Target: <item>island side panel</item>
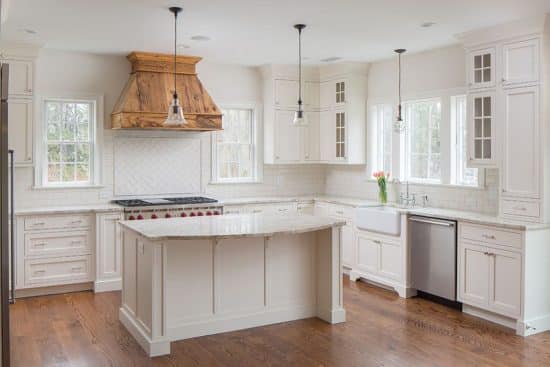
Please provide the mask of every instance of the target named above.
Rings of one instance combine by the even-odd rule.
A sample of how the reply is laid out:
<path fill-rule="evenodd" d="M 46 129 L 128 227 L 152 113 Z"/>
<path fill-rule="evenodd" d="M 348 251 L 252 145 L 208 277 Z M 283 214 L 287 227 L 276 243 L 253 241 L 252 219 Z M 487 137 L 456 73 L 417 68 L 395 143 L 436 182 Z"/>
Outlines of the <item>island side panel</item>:
<path fill-rule="evenodd" d="M 346 314 L 343 305 L 343 290 L 342 263 L 341 258 L 342 254 L 341 239 L 341 227 L 333 227 L 330 229 L 316 232 L 317 252 L 317 316 L 322 319 L 330 323 L 336 323 L 345 322 L 346 318 Z"/>

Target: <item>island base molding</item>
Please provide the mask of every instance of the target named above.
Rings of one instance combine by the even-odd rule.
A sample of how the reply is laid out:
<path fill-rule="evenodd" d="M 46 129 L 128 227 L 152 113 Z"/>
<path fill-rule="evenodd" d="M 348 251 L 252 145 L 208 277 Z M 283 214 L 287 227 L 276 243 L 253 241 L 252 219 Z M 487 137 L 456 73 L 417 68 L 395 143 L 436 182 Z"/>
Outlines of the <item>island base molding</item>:
<path fill-rule="evenodd" d="M 318 317 L 332 324 L 344 322 L 347 317 L 342 302 L 341 231 L 339 226 L 311 232 L 253 237 L 168 240 L 150 240 L 129 229 L 123 230 L 123 272 L 122 305 L 119 311 L 119 319 L 150 357 L 170 354 L 170 342 L 178 340 L 312 317 Z"/>

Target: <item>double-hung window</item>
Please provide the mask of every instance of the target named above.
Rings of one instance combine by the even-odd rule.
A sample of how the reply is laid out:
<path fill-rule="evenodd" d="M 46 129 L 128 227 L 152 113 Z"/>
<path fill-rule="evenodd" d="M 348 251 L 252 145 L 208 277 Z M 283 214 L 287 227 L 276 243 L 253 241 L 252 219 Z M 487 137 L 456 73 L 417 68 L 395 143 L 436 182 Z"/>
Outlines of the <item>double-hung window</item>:
<path fill-rule="evenodd" d="M 374 144 L 374 151 L 376 159 L 372 163 L 377 171 L 381 170 L 387 173 L 391 172 L 392 168 L 392 155 L 393 115 L 393 109 L 391 104 L 376 104 L 371 107 L 371 131 L 376 140 L 371 142 Z"/>
<path fill-rule="evenodd" d="M 431 99 L 407 102 L 404 107 L 405 113 L 405 121 L 407 127 L 405 131 L 405 175 L 407 180 L 430 183 L 442 183 L 441 160 L 441 138 L 440 134 L 442 114 L 441 113 L 441 99 Z"/>
<path fill-rule="evenodd" d="M 258 178 L 257 137 L 255 113 L 254 108 L 227 108 L 222 110 L 223 114 L 222 122 L 223 130 L 213 134 L 212 169 L 212 174 L 213 182 L 219 183 L 248 182 L 256 182 Z"/>
<path fill-rule="evenodd" d="M 95 158 L 96 148 L 96 125 L 98 105 L 98 99 L 43 99 L 43 113 L 42 145 L 41 166 L 41 186 L 77 186 L 94 185 L 97 173 L 95 168 L 96 162 Z"/>

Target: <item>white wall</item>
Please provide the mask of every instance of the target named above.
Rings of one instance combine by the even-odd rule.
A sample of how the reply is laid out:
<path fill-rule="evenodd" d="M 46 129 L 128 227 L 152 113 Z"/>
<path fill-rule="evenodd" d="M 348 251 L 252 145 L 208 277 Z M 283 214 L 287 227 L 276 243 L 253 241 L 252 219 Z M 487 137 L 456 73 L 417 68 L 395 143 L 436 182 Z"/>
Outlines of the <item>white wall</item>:
<path fill-rule="evenodd" d="M 438 92 L 453 89 L 465 89 L 466 85 L 465 68 L 465 54 L 462 46 L 457 45 L 415 54 L 405 54 L 402 59 L 402 93 L 405 99 L 425 97 L 433 93 L 436 97 Z M 447 208 L 468 210 L 489 213 L 497 213 L 498 172 L 494 170 L 488 170 L 485 188 L 478 189 L 442 186 L 410 185 L 410 191 L 420 194 L 428 193 L 430 205 Z M 326 169 L 326 184 L 325 189 L 327 194 L 355 196 L 376 200 L 378 191 L 376 183 L 368 179 L 366 166 L 345 167 L 333 166 Z M 390 102 L 394 104 L 397 100 L 397 58 L 371 63 L 368 80 L 368 103 Z M 400 188 L 392 185 L 389 190 L 389 201 L 396 200 Z"/>
<path fill-rule="evenodd" d="M 117 99 L 128 78 L 131 66 L 124 56 L 99 55 L 42 49 L 36 62 L 35 90 L 37 102 L 42 97 L 53 97 L 57 95 L 84 94 L 104 94 L 104 120 L 107 125 L 110 121 L 110 114 Z M 99 127 L 97 132 L 103 136 L 102 157 L 102 188 L 72 189 L 34 189 L 33 168 L 17 168 L 15 185 L 16 207 L 52 206 L 90 204 L 109 201 L 113 194 L 113 174 L 114 166 L 113 145 L 115 136 L 135 136 L 160 137 L 168 135 L 163 133 L 116 131 Z M 263 183 L 242 185 L 204 185 L 204 193 L 220 197 L 292 195 L 323 192 L 324 186 L 324 172 L 322 167 L 265 167 Z M 211 64 L 203 61 L 198 66 L 199 75 L 204 85 L 220 107 L 224 104 L 257 104 L 261 109 L 261 80 L 258 69 L 240 66 Z M 203 182 L 207 183 L 210 176 L 210 133 L 200 133 L 203 142 L 202 157 Z M 39 126 L 40 121 L 35 121 L 35 126 Z M 185 132 L 178 135 L 194 134 Z"/>

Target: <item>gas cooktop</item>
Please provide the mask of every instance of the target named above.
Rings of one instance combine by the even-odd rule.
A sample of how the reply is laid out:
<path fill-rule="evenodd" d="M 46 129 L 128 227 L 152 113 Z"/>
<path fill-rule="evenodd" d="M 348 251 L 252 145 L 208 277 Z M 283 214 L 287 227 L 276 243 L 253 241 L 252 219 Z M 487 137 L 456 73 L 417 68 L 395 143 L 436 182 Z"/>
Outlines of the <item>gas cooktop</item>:
<path fill-rule="evenodd" d="M 124 207 L 141 207 L 146 206 L 169 205 L 191 205 L 196 204 L 217 203 L 218 201 L 214 199 L 203 197 L 176 197 L 174 198 L 148 199 L 134 199 L 118 200 L 114 200 L 113 203 L 120 205 Z"/>

